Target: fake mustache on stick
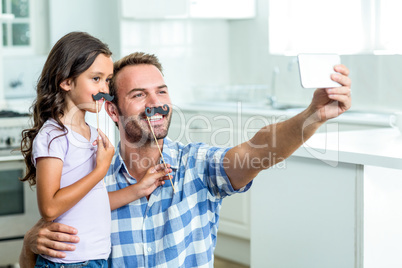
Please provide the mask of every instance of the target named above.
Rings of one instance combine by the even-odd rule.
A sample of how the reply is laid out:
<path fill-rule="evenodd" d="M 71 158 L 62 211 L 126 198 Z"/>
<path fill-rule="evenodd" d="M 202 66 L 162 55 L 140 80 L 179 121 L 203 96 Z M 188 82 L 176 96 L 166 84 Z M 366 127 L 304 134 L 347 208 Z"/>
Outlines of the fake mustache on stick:
<path fill-rule="evenodd" d="M 110 96 L 109 94 L 100 92 L 95 95 L 92 94 L 93 99 L 96 101 L 101 100 L 103 98 L 108 101 L 112 101 L 114 98 L 114 96 Z"/>
<path fill-rule="evenodd" d="M 170 109 L 168 105 L 166 104 L 162 105 L 164 106 L 154 107 L 146 107 L 145 109 L 145 113 L 147 117 L 150 117 L 158 113 L 162 115 L 167 115 L 169 113 Z"/>
<path fill-rule="evenodd" d="M 167 166 L 163 156 L 162 151 L 160 147 L 154 131 L 151 124 L 150 120 L 150 116 L 151 117 L 157 113 L 162 115 L 166 115 L 168 114 L 170 109 L 168 105 L 166 104 L 162 105 L 164 106 L 154 107 L 146 107 L 145 109 L 145 113 L 147 117 L 148 123 L 152 133 L 155 140 L 155 144 L 156 144 L 159 150 L 160 155 L 163 163 L 164 164 L 166 169 L 167 169 Z M 176 191 L 172 180 L 172 176 L 169 174 L 168 174 L 172 187 L 174 194 Z"/>

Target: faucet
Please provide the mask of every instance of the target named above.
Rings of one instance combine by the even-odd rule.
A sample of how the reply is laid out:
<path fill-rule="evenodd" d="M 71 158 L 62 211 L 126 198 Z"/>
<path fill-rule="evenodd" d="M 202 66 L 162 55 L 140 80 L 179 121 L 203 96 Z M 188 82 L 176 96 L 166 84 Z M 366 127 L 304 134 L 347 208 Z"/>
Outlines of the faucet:
<path fill-rule="evenodd" d="M 276 83 L 277 77 L 280 72 L 278 65 L 273 68 L 271 84 L 271 95 L 269 95 L 267 96 L 269 103 L 270 106 L 275 109 L 276 108 L 277 108 L 276 88 Z"/>

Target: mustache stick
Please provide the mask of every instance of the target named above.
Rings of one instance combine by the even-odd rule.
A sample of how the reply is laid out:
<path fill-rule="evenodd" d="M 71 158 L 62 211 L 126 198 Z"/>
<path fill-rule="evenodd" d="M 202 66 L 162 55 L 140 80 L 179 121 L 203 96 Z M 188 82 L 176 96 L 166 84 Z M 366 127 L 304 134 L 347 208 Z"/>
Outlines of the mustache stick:
<path fill-rule="evenodd" d="M 146 107 L 145 112 L 145 113 L 147 117 L 148 123 L 150 127 L 152 133 L 161 156 L 161 158 L 166 169 L 167 169 L 167 166 L 162 153 L 161 149 L 159 145 L 155 134 L 149 119 L 151 116 L 158 112 L 159 113 L 165 115 L 169 113 L 169 106 L 166 104 L 164 104 L 163 107 Z M 173 184 L 171 175 L 169 174 L 168 174 L 173 190 L 174 194 L 176 192 Z"/>
<path fill-rule="evenodd" d="M 92 96 L 95 102 L 96 109 L 97 127 L 98 131 L 99 129 L 99 114 L 98 105 L 97 101 L 102 99 L 103 98 L 109 101 L 112 101 L 114 98 L 114 96 L 110 96 L 109 94 L 100 92 L 95 95 L 92 94 Z"/>
<path fill-rule="evenodd" d="M 98 132 L 99 130 L 99 115 L 98 106 L 98 102 L 99 101 L 95 100 L 96 112 L 97 127 Z"/>

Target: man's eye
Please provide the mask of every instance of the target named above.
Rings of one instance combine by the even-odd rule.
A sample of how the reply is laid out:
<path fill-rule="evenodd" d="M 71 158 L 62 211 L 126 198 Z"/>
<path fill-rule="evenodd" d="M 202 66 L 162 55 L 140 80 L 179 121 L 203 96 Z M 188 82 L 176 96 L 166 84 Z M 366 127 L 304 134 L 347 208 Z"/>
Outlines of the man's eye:
<path fill-rule="evenodd" d="M 139 94 L 135 94 L 134 93 L 133 98 L 137 98 L 142 96 L 144 94 L 141 93 L 137 93 Z"/>

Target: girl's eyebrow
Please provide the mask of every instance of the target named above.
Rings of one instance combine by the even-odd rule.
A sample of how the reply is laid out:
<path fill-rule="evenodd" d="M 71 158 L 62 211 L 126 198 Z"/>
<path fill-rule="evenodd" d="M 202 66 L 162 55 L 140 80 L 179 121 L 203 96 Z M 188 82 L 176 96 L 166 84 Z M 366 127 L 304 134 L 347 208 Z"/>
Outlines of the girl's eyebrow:
<path fill-rule="evenodd" d="M 94 71 L 96 72 L 92 72 L 89 74 L 94 75 L 105 75 L 105 73 L 100 71 Z M 112 73 L 107 76 L 112 76 L 113 74 Z"/>

